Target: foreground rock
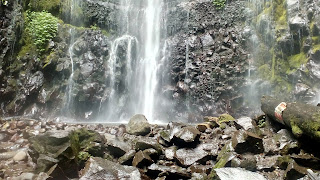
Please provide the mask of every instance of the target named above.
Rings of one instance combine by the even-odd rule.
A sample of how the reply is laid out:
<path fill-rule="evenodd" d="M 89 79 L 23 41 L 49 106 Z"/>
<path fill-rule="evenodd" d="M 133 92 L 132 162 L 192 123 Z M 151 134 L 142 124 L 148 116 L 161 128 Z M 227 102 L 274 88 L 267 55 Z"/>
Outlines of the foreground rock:
<path fill-rule="evenodd" d="M 267 180 L 266 178 L 261 175 L 260 174 L 249 171 L 239 168 L 220 168 L 215 170 L 217 175 L 220 179 L 221 180 L 234 180 L 236 176 L 236 178 L 238 180 Z"/>
<path fill-rule="evenodd" d="M 246 130 L 234 120 L 218 122 L 219 118 L 213 118 L 217 124 L 213 126 L 209 126 L 202 133 L 196 129 L 197 125 L 188 125 L 181 123 L 170 123 L 166 126 L 150 125 L 151 132 L 144 136 L 128 134 L 124 125 L 116 126 L 110 126 L 98 124 L 69 124 L 50 122 L 12 120 L 8 121 L 1 121 L 0 132 L 6 136 L 0 143 L 0 149 L 1 169 L 0 178 L 5 179 L 13 177 L 23 179 L 45 179 L 51 177 L 55 179 L 100 179 L 157 179 L 204 179 L 213 177 L 218 173 L 219 177 L 231 177 L 239 180 L 241 174 L 249 173 L 248 177 L 259 174 L 268 179 L 279 179 L 306 178 L 310 176 L 318 176 L 320 157 L 319 152 L 315 149 L 306 147 L 285 129 L 275 129 L 268 127 L 270 123 L 267 119 L 263 120 L 266 125 L 260 128 L 254 124 L 261 120 L 253 120 L 252 127 Z M 243 169 L 236 169 L 218 170 L 226 167 L 239 168 Z M 247 171 L 252 171 L 252 175 Z"/>
<path fill-rule="evenodd" d="M 80 180 L 88 180 L 107 179 L 111 179 L 109 180 L 116 179 L 123 179 L 140 180 L 141 176 L 139 171 L 136 167 L 123 166 L 117 163 L 115 163 L 111 161 L 100 158 L 95 157 L 91 157 L 86 164 L 85 168 L 83 169 L 81 173 L 82 173 Z"/>

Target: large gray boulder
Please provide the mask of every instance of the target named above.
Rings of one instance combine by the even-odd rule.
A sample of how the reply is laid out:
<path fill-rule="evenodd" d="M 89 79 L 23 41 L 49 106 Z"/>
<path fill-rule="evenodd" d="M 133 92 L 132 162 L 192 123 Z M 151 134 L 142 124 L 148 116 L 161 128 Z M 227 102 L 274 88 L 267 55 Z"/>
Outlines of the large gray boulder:
<path fill-rule="evenodd" d="M 140 114 L 137 114 L 132 117 L 129 122 L 126 129 L 127 131 L 127 133 L 134 135 L 147 135 L 149 132 L 150 134 L 151 126 L 144 115 Z"/>
<path fill-rule="evenodd" d="M 118 179 L 121 180 L 125 179 L 136 180 L 140 180 L 141 176 L 139 171 L 136 167 L 128 166 L 124 166 L 114 162 L 97 157 L 91 157 L 86 164 L 86 165 L 82 173 L 80 180 L 104 180 L 102 179 L 114 180 Z"/>
<path fill-rule="evenodd" d="M 216 173 L 219 178 L 219 179 L 224 180 L 235 180 L 233 179 L 242 180 L 265 180 L 267 179 L 263 176 L 257 173 L 245 170 L 246 169 L 236 168 L 218 168 L 220 169 L 215 169 Z"/>

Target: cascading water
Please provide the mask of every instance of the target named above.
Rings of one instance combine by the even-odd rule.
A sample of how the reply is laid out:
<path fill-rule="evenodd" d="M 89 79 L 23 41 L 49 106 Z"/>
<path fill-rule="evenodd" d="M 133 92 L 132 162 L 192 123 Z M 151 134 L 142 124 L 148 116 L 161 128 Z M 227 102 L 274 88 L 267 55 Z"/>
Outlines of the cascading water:
<path fill-rule="evenodd" d="M 74 109 L 73 102 L 73 95 L 74 79 L 73 81 L 74 73 L 74 58 L 73 47 L 75 43 L 75 30 L 74 28 L 70 28 L 69 32 L 70 36 L 70 42 L 68 50 L 68 52 L 70 59 L 71 70 L 69 78 L 67 83 L 66 92 L 64 99 L 64 107 L 62 111 L 63 115 L 68 117 L 72 117 L 73 115 L 73 107 Z M 70 22 L 71 24 L 75 24 L 77 20 L 74 18 L 77 12 L 76 13 L 76 9 L 79 5 L 79 1 L 77 0 L 73 0 L 69 3 L 71 3 L 70 10 Z"/>
<path fill-rule="evenodd" d="M 139 2 L 128 0 L 122 0 L 120 3 L 118 28 L 119 36 L 115 38 L 112 44 L 111 53 L 108 63 L 108 69 L 110 73 L 107 78 L 108 88 L 102 101 L 100 109 L 100 120 L 114 121 L 125 120 L 135 114 L 140 113 L 145 115 L 151 122 L 155 122 L 156 117 L 155 106 L 160 95 L 157 91 L 157 87 L 159 80 L 158 75 L 162 60 L 160 49 L 164 47 L 164 43 L 161 38 L 161 31 L 165 25 L 161 24 L 163 9 L 163 2 L 160 0 L 149 1 L 145 0 Z"/>

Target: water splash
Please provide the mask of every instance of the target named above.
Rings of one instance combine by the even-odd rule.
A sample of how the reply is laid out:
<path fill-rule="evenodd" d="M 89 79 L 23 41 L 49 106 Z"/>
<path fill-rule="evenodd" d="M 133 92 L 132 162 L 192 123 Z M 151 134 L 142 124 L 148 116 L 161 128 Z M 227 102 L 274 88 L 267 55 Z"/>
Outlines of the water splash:
<path fill-rule="evenodd" d="M 130 118 L 133 114 L 144 114 L 151 122 L 156 120 L 156 106 L 161 96 L 158 90 L 158 86 L 161 78 L 160 73 L 164 59 L 161 51 L 164 47 L 165 43 L 161 38 L 161 34 L 165 29 L 164 21 L 162 16 L 164 3 L 160 0 L 144 1 L 121 0 L 118 13 L 119 25 L 117 31 L 119 35 L 112 41 L 110 57 L 108 61 L 107 89 L 104 96 L 101 101 L 99 110 L 100 114 L 100 120 L 105 121 L 117 121 Z"/>

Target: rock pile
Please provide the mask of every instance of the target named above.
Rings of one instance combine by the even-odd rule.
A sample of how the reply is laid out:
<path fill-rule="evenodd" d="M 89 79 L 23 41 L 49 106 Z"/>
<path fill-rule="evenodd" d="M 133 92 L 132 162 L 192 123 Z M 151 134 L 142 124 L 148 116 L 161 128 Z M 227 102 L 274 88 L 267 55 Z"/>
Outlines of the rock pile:
<path fill-rule="evenodd" d="M 214 178 L 227 179 L 246 177 L 253 179 L 307 179 L 312 176 L 317 177 L 320 166 L 319 154 L 316 149 L 305 149 L 304 144 L 296 140 L 289 131 L 280 127 L 272 128 L 270 122 L 262 117 L 242 123 L 244 118 L 234 119 L 226 114 L 219 117 L 205 117 L 207 121 L 197 125 L 190 125 L 170 122 L 167 126 L 149 125 L 149 131 L 142 131 L 144 135 L 135 135 L 126 132 L 130 123 L 136 125 L 130 128 L 134 133 L 142 129 L 148 129 L 144 123 L 136 123 L 142 120 L 148 124 L 143 115 L 136 115 L 128 125 L 110 126 L 99 124 L 69 124 L 58 122 L 44 122 L 27 119 L 18 119 L 2 120 L 0 128 L 0 152 L 1 166 L 0 179 L 6 179 L 10 177 L 18 179 L 64 179 L 74 178 L 79 179 L 210 179 Z"/>

